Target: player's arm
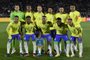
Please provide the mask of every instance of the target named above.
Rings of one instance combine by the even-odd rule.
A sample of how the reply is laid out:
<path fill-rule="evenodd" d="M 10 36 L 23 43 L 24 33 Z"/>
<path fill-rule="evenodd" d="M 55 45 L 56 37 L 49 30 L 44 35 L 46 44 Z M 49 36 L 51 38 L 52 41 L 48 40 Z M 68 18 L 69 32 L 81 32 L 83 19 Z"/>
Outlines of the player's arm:
<path fill-rule="evenodd" d="M 77 17 L 76 15 L 77 23 L 80 23 L 82 20 L 80 13 L 81 12 L 77 12 Z"/>
<path fill-rule="evenodd" d="M 19 12 L 21 13 L 21 17 L 19 17 L 19 19 L 21 22 L 25 22 L 24 18 L 25 20 L 25 13 L 23 12 Z"/>
<path fill-rule="evenodd" d="M 11 27 L 11 23 L 7 26 L 6 31 L 8 34 L 9 35 L 11 35 L 11 29 L 12 31 Z"/>

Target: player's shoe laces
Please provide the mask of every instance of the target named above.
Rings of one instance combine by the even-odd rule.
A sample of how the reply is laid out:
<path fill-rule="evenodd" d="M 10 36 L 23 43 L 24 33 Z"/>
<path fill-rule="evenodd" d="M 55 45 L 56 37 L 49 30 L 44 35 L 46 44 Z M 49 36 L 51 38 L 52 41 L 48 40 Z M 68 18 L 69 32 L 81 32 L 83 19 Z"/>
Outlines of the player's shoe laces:
<path fill-rule="evenodd" d="M 60 55 L 61 54 L 56 54 L 55 57 L 59 57 Z"/>
<path fill-rule="evenodd" d="M 13 54 L 17 51 L 14 49 L 13 49 L 12 50 L 11 54 Z"/>

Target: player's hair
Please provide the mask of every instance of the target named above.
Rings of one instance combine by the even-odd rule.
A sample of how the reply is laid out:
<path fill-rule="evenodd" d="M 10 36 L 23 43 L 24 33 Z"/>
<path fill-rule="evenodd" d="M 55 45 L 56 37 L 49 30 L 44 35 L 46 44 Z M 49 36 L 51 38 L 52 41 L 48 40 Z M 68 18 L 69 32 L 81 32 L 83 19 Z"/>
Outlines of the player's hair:
<path fill-rule="evenodd" d="M 32 18 L 30 16 L 26 16 L 26 18 Z"/>
<path fill-rule="evenodd" d="M 27 4 L 26 6 L 31 6 L 31 4 Z"/>
<path fill-rule="evenodd" d="M 56 20 L 63 20 L 61 18 L 57 18 Z"/>
<path fill-rule="evenodd" d="M 18 18 L 20 17 L 17 16 L 13 16 Z"/>
<path fill-rule="evenodd" d="M 41 17 L 47 17 L 45 15 Z"/>
<path fill-rule="evenodd" d="M 72 21 L 72 19 L 70 18 L 67 19 Z"/>
<path fill-rule="evenodd" d="M 15 4 L 14 7 L 17 6 L 21 6 L 19 4 Z"/>

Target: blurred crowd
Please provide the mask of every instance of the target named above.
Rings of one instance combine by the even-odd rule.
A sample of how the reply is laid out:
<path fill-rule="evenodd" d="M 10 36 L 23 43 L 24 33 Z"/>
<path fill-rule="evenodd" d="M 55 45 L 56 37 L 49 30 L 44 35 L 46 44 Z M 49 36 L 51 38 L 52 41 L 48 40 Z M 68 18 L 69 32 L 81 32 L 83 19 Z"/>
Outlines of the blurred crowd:
<path fill-rule="evenodd" d="M 13 11 L 13 7 L 15 4 L 19 4 L 21 6 L 21 10 L 24 11 L 25 11 L 25 7 L 28 3 L 29 4 L 31 5 L 33 10 L 35 11 L 36 9 L 37 4 L 38 5 L 42 5 L 42 6 L 44 10 L 44 11 L 48 11 L 47 10 L 48 7 L 52 7 L 54 10 L 54 12 L 56 12 L 58 8 L 59 7 L 63 5 L 64 6 L 67 13 L 70 12 L 68 10 L 70 5 L 73 4 L 75 4 L 77 8 L 77 10 L 81 12 L 81 16 L 84 17 L 90 17 L 90 0 L 1 0 L 0 3 L 0 17 L 9 17 L 11 11 Z"/>

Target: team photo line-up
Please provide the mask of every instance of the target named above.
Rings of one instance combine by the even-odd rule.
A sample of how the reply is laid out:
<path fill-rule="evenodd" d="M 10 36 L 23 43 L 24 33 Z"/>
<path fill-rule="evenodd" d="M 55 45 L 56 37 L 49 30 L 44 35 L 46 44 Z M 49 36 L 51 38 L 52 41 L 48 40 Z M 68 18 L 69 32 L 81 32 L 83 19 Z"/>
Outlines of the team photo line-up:
<path fill-rule="evenodd" d="M 69 13 L 65 13 L 64 8 L 65 7 L 59 7 L 58 12 L 53 14 L 53 10 L 50 6 L 47 10 L 47 13 L 44 13 L 42 12 L 43 10 L 42 6 L 38 5 L 37 8 L 37 12 L 32 12 L 32 7 L 29 5 L 26 6 L 26 12 L 24 12 L 20 11 L 20 7 L 19 5 L 15 5 L 14 7 L 14 11 L 11 12 L 10 17 L 10 22 L 7 27 L 6 30 L 8 35 L 7 48 L 7 52 L 6 56 L 10 56 L 10 55 L 15 53 L 16 52 L 15 45 L 15 41 L 18 41 L 19 43 L 20 52 L 20 56 L 29 56 L 29 49 L 27 48 L 31 47 L 29 45 L 29 40 L 32 40 L 33 50 L 33 56 L 41 56 L 43 51 L 43 54 L 45 54 L 45 49 L 44 51 L 45 46 L 47 46 L 47 52 L 50 57 L 54 56 L 55 57 L 59 57 L 63 51 L 62 52 L 62 48 L 64 47 L 64 52 L 67 58 L 68 57 L 73 57 L 75 56 L 75 52 L 80 52 L 78 53 L 79 57 L 83 57 L 83 51 L 82 34 L 82 28 L 80 24 L 82 20 L 81 15 L 80 17 L 80 12 L 76 10 L 76 6 L 74 5 L 70 5 L 70 11 Z M 62 47 L 62 41 L 64 41 L 64 46 Z M 47 43 L 47 45 L 44 46 L 45 43 Z M 54 44 L 54 47 L 51 45 Z M 44 44 L 45 39 L 46 41 Z M 51 41 L 53 40 L 54 42 Z M 9 51 L 12 50 L 11 52 Z M 70 38 L 69 36 L 70 34 Z M 79 50 L 78 48 L 79 46 Z M 24 47 L 24 51 L 23 49 Z M 53 52 L 54 50 L 54 54 Z"/>

